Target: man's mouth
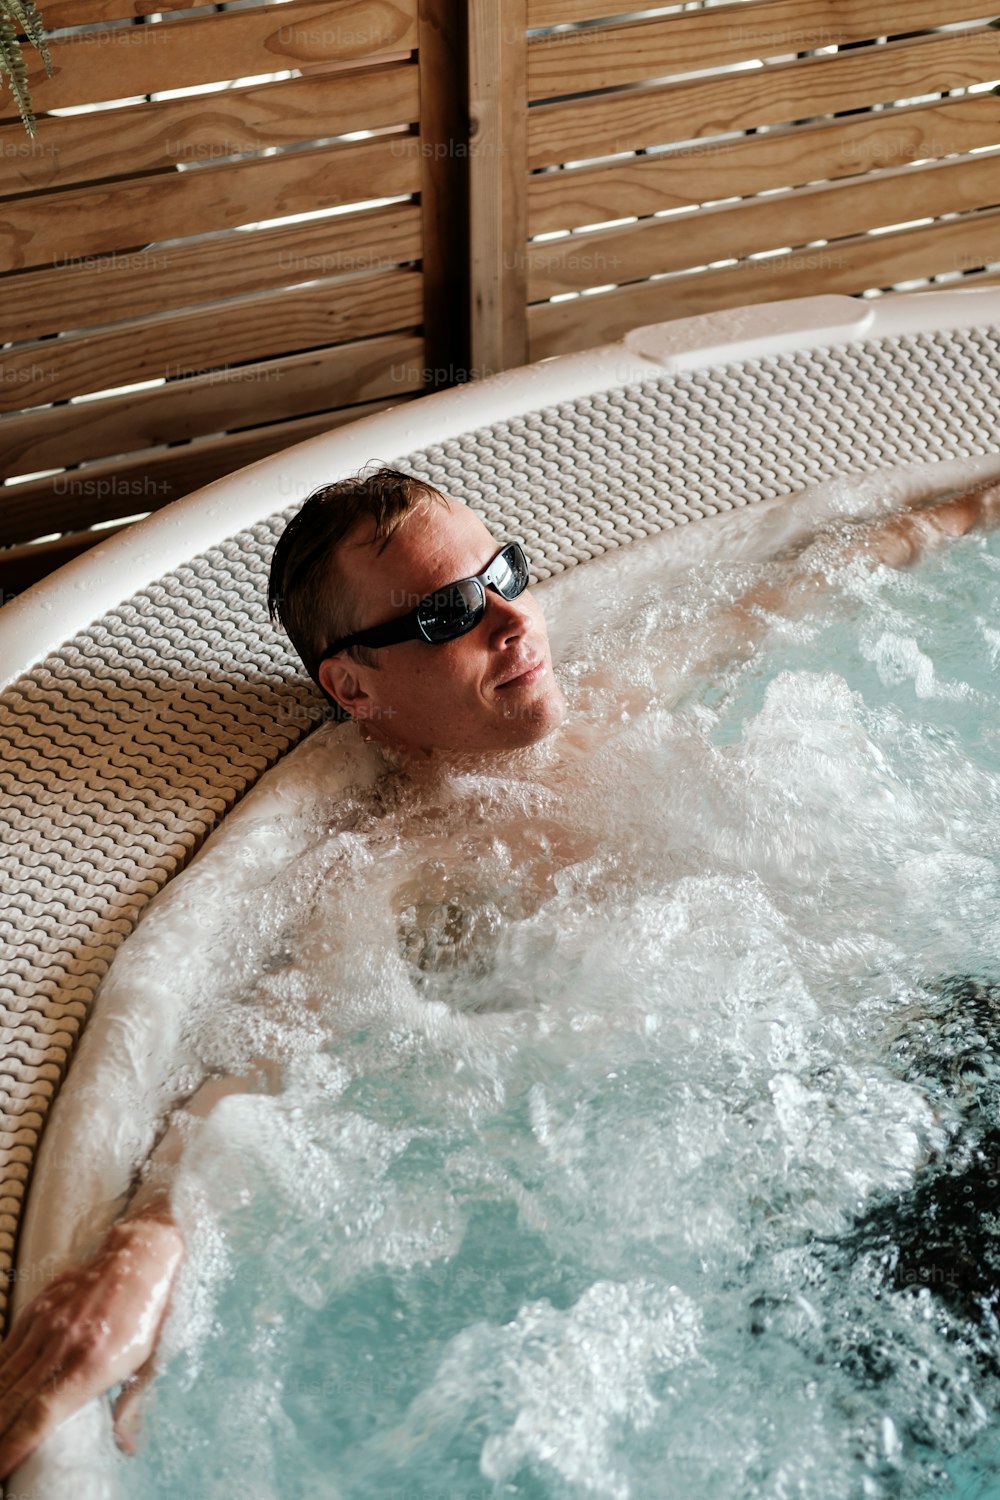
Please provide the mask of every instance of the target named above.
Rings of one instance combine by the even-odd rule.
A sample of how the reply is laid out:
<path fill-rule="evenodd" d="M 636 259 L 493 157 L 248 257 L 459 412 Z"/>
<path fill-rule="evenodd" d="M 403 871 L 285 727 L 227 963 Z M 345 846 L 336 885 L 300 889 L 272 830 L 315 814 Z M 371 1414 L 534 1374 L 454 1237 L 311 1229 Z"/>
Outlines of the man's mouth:
<path fill-rule="evenodd" d="M 545 672 L 545 664 L 544 659 L 539 657 L 517 666 L 510 675 L 495 685 L 497 691 L 508 689 L 512 687 L 529 685 L 537 680 Z"/>

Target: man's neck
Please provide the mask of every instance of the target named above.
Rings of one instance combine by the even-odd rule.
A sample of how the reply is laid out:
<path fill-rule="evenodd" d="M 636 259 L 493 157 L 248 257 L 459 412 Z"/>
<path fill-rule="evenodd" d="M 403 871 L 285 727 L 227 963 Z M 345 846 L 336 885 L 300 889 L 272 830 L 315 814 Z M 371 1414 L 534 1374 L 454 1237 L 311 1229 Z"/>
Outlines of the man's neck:
<path fill-rule="evenodd" d="M 411 784 L 422 789 L 430 789 L 446 780 L 463 775 L 484 775 L 503 779 L 522 780 L 535 779 L 565 758 L 561 735 L 557 731 L 528 746 L 505 749 L 460 750 L 437 746 L 413 746 L 370 735 L 364 735 L 389 772 L 404 775 Z"/>

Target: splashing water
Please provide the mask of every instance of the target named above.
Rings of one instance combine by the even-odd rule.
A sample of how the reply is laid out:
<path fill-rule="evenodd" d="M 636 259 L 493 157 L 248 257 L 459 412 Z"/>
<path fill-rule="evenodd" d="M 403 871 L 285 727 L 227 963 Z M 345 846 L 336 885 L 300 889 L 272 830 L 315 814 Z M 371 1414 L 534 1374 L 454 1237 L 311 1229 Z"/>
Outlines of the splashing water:
<path fill-rule="evenodd" d="M 189 933 L 177 983 L 189 984 L 188 1056 L 236 1072 L 262 1051 L 283 1059 L 285 1091 L 226 1098 L 188 1149 L 176 1198 L 193 1246 L 166 1341 L 174 1357 L 158 1383 L 138 1458 L 120 1465 L 128 1496 L 435 1498 L 766 1500 L 996 1493 L 999 1348 L 991 1257 L 1000 1225 L 1000 1104 L 995 1100 L 1000 1038 L 1000 796 L 997 697 L 999 538 L 969 536 L 911 573 L 846 569 L 837 589 L 791 620 L 775 617 L 759 650 L 710 674 L 694 669 L 702 626 L 757 576 L 746 564 L 652 586 L 647 575 L 560 619 L 554 637 L 575 723 L 597 743 L 586 757 L 549 744 L 494 767 L 463 766 L 423 787 L 390 772 L 333 792 L 315 745 L 305 811 L 273 817 L 247 839 L 243 892 L 223 895 L 231 872 L 204 856 L 174 910 L 201 910 L 212 984 Z M 654 664 L 677 641 L 685 642 L 668 690 Z M 145 924 L 154 961 L 164 941 L 155 917 Z"/>

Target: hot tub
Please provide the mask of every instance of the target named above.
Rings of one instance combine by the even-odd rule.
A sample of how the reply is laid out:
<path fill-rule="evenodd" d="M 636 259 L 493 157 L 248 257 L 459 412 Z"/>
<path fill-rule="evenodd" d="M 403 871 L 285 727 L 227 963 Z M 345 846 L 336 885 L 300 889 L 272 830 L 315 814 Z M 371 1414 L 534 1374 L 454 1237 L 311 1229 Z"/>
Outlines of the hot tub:
<path fill-rule="evenodd" d="M 97 984 L 142 909 L 261 775 L 325 716 L 323 707 L 264 618 L 263 583 L 271 547 L 285 519 L 316 485 L 379 458 L 425 476 L 524 543 L 558 620 L 566 570 L 584 560 L 606 575 L 636 539 L 688 563 L 716 555 L 712 527 L 683 532 L 692 521 L 742 512 L 737 552 L 758 528 L 786 541 L 783 499 L 794 499 L 797 516 L 841 514 L 843 480 L 858 480 L 858 508 L 921 497 L 996 472 L 997 295 L 985 290 L 861 302 L 829 297 L 636 330 L 620 344 L 507 375 L 359 423 L 230 477 L 89 554 L 3 612 L 0 646 L 13 751 L 7 767 L 19 899 L 7 924 L 15 977 L 10 1000 L 7 1232 L 12 1239 L 38 1133 Z M 528 1483 L 525 1493 L 641 1493 L 642 1454 L 632 1475 L 603 1460 L 614 1424 L 629 1423 L 638 1444 L 672 1378 L 669 1357 L 649 1354 L 666 1336 L 693 1352 L 698 1314 L 688 1293 L 609 1264 L 586 1286 L 526 1280 L 514 1305 L 493 1308 L 492 1360 L 517 1345 L 520 1374 L 507 1427 L 490 1433 L 480 1456 L 483 1486 Z M 40 1150 L 20 1247 L 14 1298 L 31 1296 L 46 1276 L 86 1249 L 116 1209 L 179 1080 L 163 1075 L 162 1037 L 183 1018 L 131 1013 L 118 985 L 91 1024 Z M 106 1458 L 105 1409 L 97 1404 L 65 1427 L 13 1480 L 17 1494 L 110 1493 L 116 1465 Z M 589 1411 L 595 1446 L 564 1439 L 580 1414 L 557 1400 L 577 1349 L 592 1347 L 613 1391 Z M 528 1127 L 547 1152 L 573 1160 L 578 1144 L 569 1095 L 525 1094 Z M 415 1442 L 428 1405 L 401 1385 L 386 1429 L 405 1450 Z M 792 1070 L 774 1095 L 786 1121 L 831 1105 L 821 1086 L 812 1098 Z M 458 1332 L 437 1377 L 455 1395 L 482 1378 Z M 226 821 L 231 850 L 267 807 L 268 792 Z M 830 687 L 823 714 L 848 723 L 843 753 L 850 757 L 852 702 Z M 760 1292 L 762 1338 L 776 1321 L 767 1307 L 793 1295 L 778 1281 Z M 875 1486 L 893 1483 L 894 1430 L 885 1429 Z M 795 739 L 795 713 L 772 685 L 768 713 Z M 382 1472 L 370 1494 L 417 1482 L 403 1461 L 392 1481 Z M 419 1493 L 445 1478 L 469 1488 L 468 1471 L 421 1474 Z M 682 1465 L 719 1441 L 710 1419 Z M 552 1378 L 528 1379 L 535 1336 Z M 555 1462 L 534 1470 L 545 1431 L 554 1432 Z M 130 1103 L 124 1116 L 102 1106 L 125 1086 Z M 631 1380 L 628 1328 L 645 1375 Z M 711 1097 L 691 1101 L 711 1134 Z M 491 1231 L 481 1225 L 478 1255 L 485 1255 Z M 285 1493 L 273 1475 L 259 1493 Z M 475 1427 L 486 1395 L 466 1415 Z"/>

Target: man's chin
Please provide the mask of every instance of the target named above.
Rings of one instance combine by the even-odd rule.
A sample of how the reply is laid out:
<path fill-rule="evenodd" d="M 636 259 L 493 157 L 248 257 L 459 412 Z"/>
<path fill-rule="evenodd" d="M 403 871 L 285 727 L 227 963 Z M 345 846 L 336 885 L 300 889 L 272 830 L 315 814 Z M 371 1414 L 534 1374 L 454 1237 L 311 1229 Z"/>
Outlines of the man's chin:
<path fill-rule="evenodd" d="M 506 743 L 512 746 L 527 746 L 545 738 L 556 730 L 565 720 L 567 709 L 565 699 L 559 688 L 553 681 L 544 695 L 528 703 L 504 706 L 502 722 L 502 731 Z"/>
<path fill-rule="evenodd" d="M 565 721 L 567 707 L 561 689 L 550 678 L 545 692 L 535 696 L 503 703 L 499 713 L 475 724 L 456 725 L 450 732 L 439 727 L 407 734 L 398 717 L 390 720 L 388 716 L 363 722 L 358 720 L 358 727 L 365 738 L 371 740 L 405 758 L 442 760 L 449 757 L 500 753 L 526 747 L 545 739 Z"/>

